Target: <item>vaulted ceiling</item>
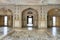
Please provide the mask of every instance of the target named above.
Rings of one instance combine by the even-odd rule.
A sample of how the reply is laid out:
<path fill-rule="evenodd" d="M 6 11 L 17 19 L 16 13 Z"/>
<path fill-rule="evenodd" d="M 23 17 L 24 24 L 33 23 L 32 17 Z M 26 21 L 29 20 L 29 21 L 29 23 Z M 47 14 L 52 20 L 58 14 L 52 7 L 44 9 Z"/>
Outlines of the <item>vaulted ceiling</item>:
<path fill-rule="evenodd" d="M 48 15 L 49 17 L 49 15 L 52 16 L 60 16 L 60 9 L 57 8 L 49 10 Z"/>
<path fill-rule="evenodd" d="M 42 5 L 53 4 L 60 4 L 60 0 L 0 0 L 0 5 L 3 4 L 7 5 L 5 4 L 11 4 L 22 5 Z"/>

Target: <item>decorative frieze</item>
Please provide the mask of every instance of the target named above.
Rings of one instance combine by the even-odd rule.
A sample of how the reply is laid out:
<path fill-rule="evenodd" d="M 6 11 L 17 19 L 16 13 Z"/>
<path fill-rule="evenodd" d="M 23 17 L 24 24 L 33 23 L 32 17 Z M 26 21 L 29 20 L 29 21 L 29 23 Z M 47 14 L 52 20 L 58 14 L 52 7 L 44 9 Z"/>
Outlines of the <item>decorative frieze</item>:
<path fill-rule="evenodd" d="M 43 5 L 56 4 L 60 4 L 60 0 L 56 1 L 58 0 L 51 0 L 53 1 L 49 0 L 0 0 L 0 5 Z"/>

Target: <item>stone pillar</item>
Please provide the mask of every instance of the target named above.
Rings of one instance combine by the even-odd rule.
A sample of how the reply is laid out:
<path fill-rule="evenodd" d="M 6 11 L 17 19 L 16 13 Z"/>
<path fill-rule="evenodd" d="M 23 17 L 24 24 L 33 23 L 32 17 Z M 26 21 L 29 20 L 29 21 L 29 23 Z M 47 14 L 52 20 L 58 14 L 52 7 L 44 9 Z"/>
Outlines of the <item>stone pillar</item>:
<path fill-rule="evenodd" d="M 19 23 L 20 28 L 22 28 L 22 18 L 21 7 L 18 9 L 20 9 L 19 12 L 19 21 L 20 25 Z"/>
<path fill-rule="evenodd" d="M 45 13 L 46 10 L 44 6 L 42 6 L 41 11 L 42 9 L 41 14 L 42 14 L 41 17 L 41 28 L 47 28 L 47 21 L 46 18 L 47 20 L 47 15 L 46 14 L 48 13 Z"/>
<path fill-rule="evenodd" d="M 42 16 L 41 11 L 41 7 L 40 5 L 38 12 L 38 28 L 41 28 L 41 14 Z"/>
<path fill-rule="evenodd" d="M 14 27 L 19 28 L 20 28 L 20 24 L 19 15 L 20 15 L 19 12 L 19 6 L 15 6 L 15 12 L 14 17 L 15 15 L 14 22 L 15 20 L 14 25 L 15 23 Z"/>

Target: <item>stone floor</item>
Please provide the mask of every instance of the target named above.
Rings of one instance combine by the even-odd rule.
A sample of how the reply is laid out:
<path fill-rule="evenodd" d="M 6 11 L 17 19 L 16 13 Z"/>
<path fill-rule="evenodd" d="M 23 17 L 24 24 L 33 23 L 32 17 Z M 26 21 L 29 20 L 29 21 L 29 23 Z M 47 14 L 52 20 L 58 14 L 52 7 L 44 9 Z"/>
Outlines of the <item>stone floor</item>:
<path fill-rule="evenodd" d="M 0 27 L 0 39 L 1 39 L 5 36 L 10 32 L 12 31 L 12 28 L 4 27 Z"/>
<path fill-rule="evenodd" d="M 60 28 L 52 27 L 54 28 L 44 29 L 34 29 L 30 30 L 26 29 L 14 29 L 14 32 L 8 35 L 1 39 L 2 40 L 60 40 Z"/>

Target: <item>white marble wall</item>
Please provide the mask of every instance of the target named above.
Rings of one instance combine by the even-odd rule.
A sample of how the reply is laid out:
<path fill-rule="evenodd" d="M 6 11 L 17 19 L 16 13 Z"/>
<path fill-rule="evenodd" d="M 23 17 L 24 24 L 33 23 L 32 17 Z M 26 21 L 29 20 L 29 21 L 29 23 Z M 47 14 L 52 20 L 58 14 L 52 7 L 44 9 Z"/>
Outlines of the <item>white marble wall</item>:
<path fill-rule="evenodd" d="M 16 28 L 14 27 L 21 28 L 22 26 L 22 11 L 28 8 L 32 8 L 38 11 L 38 28 L 47 28 L 47 14 L 50 9 L 56 8 L 60 8 L 60 6 L 58 5 L 40 5 L 42 6 L 38 5 L 32 5 L 34 6 L 30 5 L 3 5 L 5 6 L 1 5 L 0 6 L 0 10 L 1 8 L 10 9 L 11 10 L 13 14 L 12 13 L 13 17 L 13 27 Z M 1 16 L 1 12 L 0 14 Z"/>

